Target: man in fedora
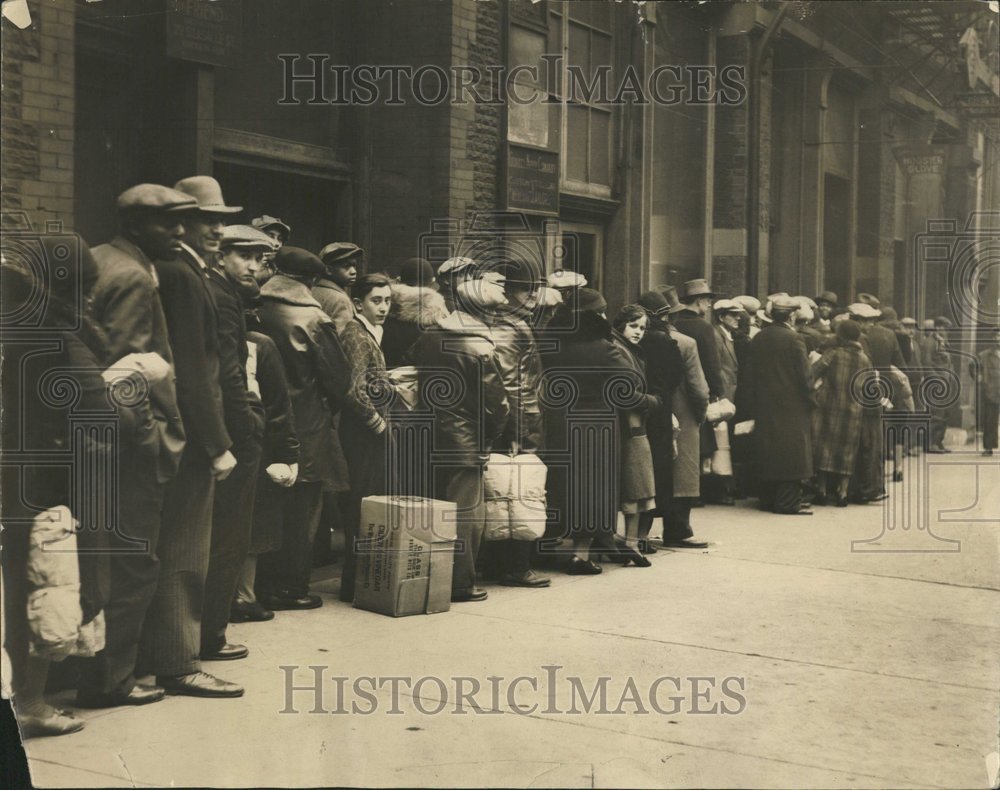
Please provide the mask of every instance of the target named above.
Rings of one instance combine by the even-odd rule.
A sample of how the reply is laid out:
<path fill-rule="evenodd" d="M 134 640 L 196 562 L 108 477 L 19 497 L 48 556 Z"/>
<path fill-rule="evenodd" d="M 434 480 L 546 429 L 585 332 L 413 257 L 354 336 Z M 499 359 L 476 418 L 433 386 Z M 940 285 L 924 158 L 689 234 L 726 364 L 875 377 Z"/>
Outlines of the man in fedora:
<path fill-rule="evenodd" d="M 756 473 L 760 484 L 760 507 L 775 513 L 793 515 L 812 515 L 802 504 L 801 483 L 814 475 L 811 441 L 812 381 L 804 340 L 792 327 L 799 303 L 789 296 L 775 295 L 771 300 L 771 322 L 751 341 L 744 385 L 747 389 L 750 416 L 754 420 L 753 441 Z"/>
<path fill-rule="evenodd" d="M 335 324 L 338 334 L 354 318 L 355 310 L 349 292 L 350 288 L 357 279 L 358 271 L 364 254 L 361 248 L 351 242 L 334 242 L 325 246 L 319 253 L 319 257 L 324 266 L 324 272 L 312 289 L 312 295 Z"/>
<path fill-rule="evenodd" d="M 673 323 L 679 332 L 687 335 L 696 341 L 700 360 L 709 386 L 710 395 L 713 400 L 725 397 L 725 386 L 723 380 L 715 331 L 708 319 L 716 296 L 709 287 L 706 279 L 694 279 L 684 283 L 679 294 L 683 308 L 674 315 Z"/>
<path fill-rule="evenodd" d="M 226 205 L 218 182 L 209 176 L 195 176 L 179 181 L 173 188 L 195 198 L 198 205 L 183 213 L 184 235 L 178 257 L 154 262 L 175 364 L 178 401 L 188 438 L 178 472 L 166 490 L 159 555 L 161 564 L 159 583 L 143 630 L 140 664 L 151 670 L 168 693 L 212 697 L 242 696 L 243 688 L 201 671 L 201 617 L 210 552 L 214 487 L 231 473 L 237 464 L 226 424 L 221 384 L 217 311 L 207 274 L 219 246 L 226 217 L 242 209 Z"/>
<path fill-rule="evenodd" d="M 110 597 L 105 609 L 105 648 L 82 666 L 77 701 L 81 707 L 98 707 L 155 702 L 164 696 L 163 688 L 136 685 L 135 666 L 143 622 L 157 586 L 161 509 L 167 484 L 176 473 L 185 441 L 174 381 L 173 358 L 153 261 L 178 254 L 183 233 L 182 213 L 196 205 L 196 199 L 161 185 L 141 184 L 124 191 L 117 199 L 120 230 L 115 239 L 92 250 L 99 276 L 90 295 L 91 316 L 107 332 L 109 367 L 131 354 L 157 354 L 169 367 L 169 374 L 149 390 L 146 399 L 153 418 L 153 429 L 146 434 L 119 434 L 119 488 L 118 515 L 120 531 L 108 535 L 113 547 L 131 550 L 110 552 Z"/>

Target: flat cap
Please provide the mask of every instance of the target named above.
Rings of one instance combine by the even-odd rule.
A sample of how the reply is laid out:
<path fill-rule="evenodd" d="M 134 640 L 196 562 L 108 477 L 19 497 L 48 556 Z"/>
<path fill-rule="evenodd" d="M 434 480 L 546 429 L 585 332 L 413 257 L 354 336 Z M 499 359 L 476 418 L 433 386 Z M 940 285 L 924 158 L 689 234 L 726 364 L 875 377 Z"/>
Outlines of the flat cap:
<path fill-rule="evenodd" d="M 775 311 L 790 312 L 798 310 L 802 305 L 795 299 L 785 294 L 776 294 L 769 300 L 771 313 Z"/>
<path fill-rule="evenodd" d="M 277 249 L 279 245 L 271 237 L 254 227 L 245 225 L 229 225 L 224 228 L 220 247 L 230 247 L 237 246 L 241 247 L 262 248 L 269 250 Z"/>
<path fill-rule="evenodd" d="M 316 277 L 325 274 L 325 268 L 322 261 L 314 254 L 304 249 L 290 246 L 284 246 L 276 253 L 273 264 L 279 272 L 293 276 Z"/>
<path fill-rule="evenodd" d="M 477 267 L 476 261 L 471 258 L 462 256 L 456 256 L 446 260 L 441 264 L 436 273 L 437 278 L 452 277 L 464 270 Z"/>
<path fill-rule="evenodd" d="M 761 302 L 755 297 L 748 295 L 739 295 L 732 298 L 732 301 L 741 307 L 742 309 L 751 314 L 756 312 L 761 309 Z"/>
<path fill-rule="evenodd" d="M 712 307 L 713 311 L 718 312 L 727 312 L 744 311 L 744 307 L 734 300 L 728 299 L 720 299 L 715 302 Z"/>
<path fill-rule="evenodd" d="M 801 306 L 806 306 L 813 310 L 817 309 L 817 303 L 811 298 L 807 296 L 803 295 L 797 295 L 793 297 Z"/>
<path fill-rule="evenodd" d="M 945 316 L 938 316 L 934 318 L 934 327 L 941 326 L 947 328 L 955 326 L 952 320 Z"/>
<path fill-rule="evenodd" d="M 159 184 L 141 183 L 126 190 L 117 197 L 117 207 L 119 212 L 144 211 L 177 211 L 197 208 L 198 204 L 195 198 L 187 194 Z"/>
<path fill-rule="evenodd" d="M 875 318 L 880 315 L 880 311 L 875 308 L 871 305 L 863 302 L 858 302 L 849 305 L 847 309 L 849 314 L 854 317 L 865 318 Z"/>
<path fill-rule="evenodd" d="M 582 288 L 586 286 L 588 281 L 584 275 L 574 271 L 560 268 L 555 270 L 547 276 L 547 283 L 550 288 L 561 289 Z"/>
<path fill-rule="evenodd" d="M 824 291 L 815 297 L 815 302 L 817 303 L 824 302 L 834 307 L 838 306 L 838 297 L 836 293 L 831 291 Z"/>
<path fill-rule="evenodd" d="M 917 326 L 917 322 L 914 318 L 910 317 L 903 317 L 900 322 L 904 326 Z"/>
<path fill-rule="evenodd" d="M 345 263 L 355 258 L 363 255 L 363 250 L 358 245 L 348 242 L 333 242 L 323 247 L 320 251 L 318 256 L 323 264 L 330 265 L 336 265 Z"/>
<path fill-rule="evenodd" d="M 857 302 L 867 304 L 877 310 L 880 308 L 880 300 L 875 295 L 867 293 L 859 293 L 857 297 Z"/>
<path fill-rule="evenodd" d="M 267 229 L 278 228 L 282 230 L 286 238 L 291 234 L 291 228 L 279 218 L 264 214 L 251 220 L 252 227 L 265 232 Z"/>

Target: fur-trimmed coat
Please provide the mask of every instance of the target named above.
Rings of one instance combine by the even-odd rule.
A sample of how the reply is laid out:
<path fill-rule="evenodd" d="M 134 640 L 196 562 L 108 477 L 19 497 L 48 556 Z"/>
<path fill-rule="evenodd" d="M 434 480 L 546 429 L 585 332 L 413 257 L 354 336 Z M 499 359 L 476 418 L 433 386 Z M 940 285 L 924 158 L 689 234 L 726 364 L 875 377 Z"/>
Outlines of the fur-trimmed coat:
<path fill-rule="evenodd" d="M 405 285 L 401 283 L 393 283 L 392 288 L 392 307 L 384 325 L 382 348 L 387 369 L 413 364 L 409 353 L 423 332 L 436 325 L 449 314 L 442 295 L 431 288 Z"/>

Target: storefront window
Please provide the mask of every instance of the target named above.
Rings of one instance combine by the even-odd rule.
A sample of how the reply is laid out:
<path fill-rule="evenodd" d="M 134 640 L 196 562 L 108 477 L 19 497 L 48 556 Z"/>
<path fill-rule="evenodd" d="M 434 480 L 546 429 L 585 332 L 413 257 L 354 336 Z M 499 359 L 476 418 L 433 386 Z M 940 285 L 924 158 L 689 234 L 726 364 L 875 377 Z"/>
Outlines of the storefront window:
<path fill-rule="evenodd" d="M 678 285 L 686 280 L 704 276 L 705 230 L 705 168 L 706 110 L 704 105 L 653 103 L 652 184 L 652 204 L 650 238 L 650 285 L 672 284 Z M 682 66 L 705 63 L 705 31 L 696 18 L 686 19 L 683 10 L 664 9 L 659 13 L 656 33 L 655 66 Z M 662 90 L 667 91 L 668 80 L 664 77 Z"/>

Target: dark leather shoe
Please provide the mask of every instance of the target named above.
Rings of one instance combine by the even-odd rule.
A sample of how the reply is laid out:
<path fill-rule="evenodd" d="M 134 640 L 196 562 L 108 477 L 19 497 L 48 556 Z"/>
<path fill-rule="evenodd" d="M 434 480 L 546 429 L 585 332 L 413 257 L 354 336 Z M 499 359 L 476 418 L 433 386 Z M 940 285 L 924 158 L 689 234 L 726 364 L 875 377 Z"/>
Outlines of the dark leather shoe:
<path fill-rule="evenodd" d="M 179 676 L 157 676 L 157 683 L 162 686 L 167 694 L 202 697 L 225 698 L 240 697 L 245 693 L 243 687 L 233 683 L 227 682 L 202 671 Z"/>
<path fill-rule="evenodd" d="M 567 575 L 596 575 L 603 572 L 601 566 L 594 562 L 587 560 L 583 560 L 578 557 L 573 557 L 566 569 Z"/>
<path fill-rule="evenodd" d="M 114 692 L 107 694 L 94 694 L 83 692 L 77 692 L 75 706 L 83 708 L 107 708 L 130 705 L 143 705 L 163 700 L 166 691 L 161 687 L 136 684 L 128 693 Z"/>
<path fill-rule="evenodd" d="M 646 556 L 658 553 L 656 547 L 647 539 L 639 539 L 639 551 Z"/>
<path fill-rule="evenodd" d="M 268 609 L 273 611 L 286 610 L 304 610 L 318 608 L 323 605 L 323 601 L 319 596 L 313 595 L 305 595 L 300 597 L 284 596 L 275 595 L 267 597 L 260 602 Z"/>
<path fill-rule="evenodd" d="M 248 647 L 242 645 L 225 643 L 220 649 L 210 652 L 201 654 L 201 660 L 211 661 L 234 660 L 241 659 L 247 657 L 249 653 Z"/>
<path fill-rule="evenodd" d="M 666 547 L 675 548 L 689 548 L 698 549 L 707 548 L 710 544 L 706 541 L 696 540 L 692 538 L 687 538 L 675 541 L 665 541 L 663 545 Z"/>
<path fill-rule="evenodd" d="M 56 710 L 53 714 L 47 716 L 31 715 L 17 715 L 17 721 L 23 738 L 29 738 L 69 734 L 83 729 L 86 722 L 60 710 Z"/>
<path fill-rule="evenodd" d="M 550 586 L 551 582 L 549 578 L 541 576 L 530 570 L 522 574 L 507 574 L 499 578 L 499 583 L 504 586 L 536 588 L 541 588 Z"/>
<path fill-rule="evenodd" d="M 471 590 L 453 594 L 451 600 L 451 601 L 456 603 L 463 602 L 476 602 L 484 600 L 488 598 L 488 592 L 485 590 L 477 587 Z"/>
<path fill-rule="evenodd" d="M 239 602 L 234 603 L 231 608 L 230 619 L 230 623 L 255 622 L 260 622 L 272 620 L 275 616 L 273 611 L 266 609 L 258 602 L 255 601 L 251 603 Z"/>

